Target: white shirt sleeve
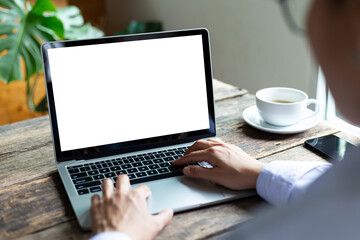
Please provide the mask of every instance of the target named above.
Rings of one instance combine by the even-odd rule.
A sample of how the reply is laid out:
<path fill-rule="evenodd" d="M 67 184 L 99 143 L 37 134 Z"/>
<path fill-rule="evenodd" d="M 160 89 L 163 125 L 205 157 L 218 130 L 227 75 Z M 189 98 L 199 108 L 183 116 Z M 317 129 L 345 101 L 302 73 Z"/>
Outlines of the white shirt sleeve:
<path fill-rule="evenodd" d="M 89 239 L 90 240 L 131 240 L 131 238 L 126 234 L 121 232 L 113 231 L 106 231 L 108 232 L 103 232 L 96 235 Z"/>
<path fill-rule="evenodd" d="M 292 201 L 296 200 L 302 197 L 307 188 L 312 182 L 329 169 L 332 165 L 328 163 L 310 162 L 286 161 L 275 161 L 266 165 L 259 174 L 256 185 L 257 193 L 264 199 L 270 203 L 277 206 L 285 205 Z"/>

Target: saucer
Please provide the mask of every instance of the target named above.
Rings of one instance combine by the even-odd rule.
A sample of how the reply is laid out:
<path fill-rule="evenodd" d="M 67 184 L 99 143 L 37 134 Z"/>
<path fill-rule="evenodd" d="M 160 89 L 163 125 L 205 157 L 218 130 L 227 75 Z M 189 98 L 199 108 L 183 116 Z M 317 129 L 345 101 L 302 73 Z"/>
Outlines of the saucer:
<path fill-rule="evenodd" d="M 261 117 L 257 109 L 256 105 L 252 105 L 254 106 L 249 107 L 244 110 L 242 115 L 244 120 L 250 125 L 253 127 L 267 132 L 281 134 L 292 134 L 302 132 L 307 130 L 315 126 L 319 123 L 321 119 L 320 119 L 319 115 L 318 115 L 314 117 L 301 120 L 293 125 L 281 127 L 280 126 L 276 126 L 266 123 Z M 305 115 L 306 118 L 306 116 L 310 116 L 313 112 L 312 110 L 308 109 L 307 108 Z"/>

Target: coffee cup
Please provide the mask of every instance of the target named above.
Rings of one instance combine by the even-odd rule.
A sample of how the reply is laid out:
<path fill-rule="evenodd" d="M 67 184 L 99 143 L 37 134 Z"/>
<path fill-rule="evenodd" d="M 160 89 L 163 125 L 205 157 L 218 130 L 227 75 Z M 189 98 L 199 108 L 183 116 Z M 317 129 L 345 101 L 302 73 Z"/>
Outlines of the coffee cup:
<path fill-rule="evenodd" d="M 302 91 L 295 89 L 291 88 L 279 87 L 274 87 L 270 88 L 267 88 L 260 90 L 256 93 L 256 105 L 259 113 L 262 119 L 266 122 L 272 125 L 277 126 L 287 126 L 292 125 L 302 120 L 316 116 L 320 110 L 320 106 L 318 101 L 314 99 L 308 99 L 308 95 Z M 315 104 L 315 111 L 311 114 L 306 115 L 307 107 L 312 104 Z"/>

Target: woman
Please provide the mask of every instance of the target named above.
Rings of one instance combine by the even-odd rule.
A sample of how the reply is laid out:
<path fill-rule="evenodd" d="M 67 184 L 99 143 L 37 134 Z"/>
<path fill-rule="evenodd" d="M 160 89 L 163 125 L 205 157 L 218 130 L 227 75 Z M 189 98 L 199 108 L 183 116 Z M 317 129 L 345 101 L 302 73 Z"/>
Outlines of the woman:
<path fill-rule="evenodd" d="M 214 140 L 197 142 L 188 149 L 184 157 L 173 162 L 177 165 L 206 160 L 215 167 L 211 169 L 206 169 L 199 166 L 191 166 L 184 168 L 184 174 L 190 177 L 207 179 L 232 189 L 244 189 L 255 188 L 264 199 L 276 205 L 284 205 L 291 201 L 289 206 L 262 213 L 252 221 L 246 224 L 227 237 L 234 238 L 259 239 L 360 239 L 360 179 L 359 175 L 360 163 L 356 158 L 360 150 L 351 153 L 340 163 L 333 167 L 328 164 L 277 162 L 264 165 L 249 156 L 237 147 Z M 356 108 L 360 103 L 360 0 L 314 0 L 308 13 L 307 34 L 314 54 L 322 68 L 337 105 L 344 117 L 354 124 L 360 125 L 360 110 Z M 112 235 L 126 239 L 153 239 L 170 221 L 173 214 L 172 210 L 166 210 L 155 216 L 149 214 L 146 207 L 146 199 L 150 194 L 150 190 L 145 186 L 141 186 L 135 190 L 131 190 L 128 177 L 120 175 L 117 184 L 117 191 L 113 190 L 112 181 L 103 181 L 104 200 L 95 194 L 92 200 L 93 233 L 107 232 L 95 236 L 94 239 L 110 239 Z"/>

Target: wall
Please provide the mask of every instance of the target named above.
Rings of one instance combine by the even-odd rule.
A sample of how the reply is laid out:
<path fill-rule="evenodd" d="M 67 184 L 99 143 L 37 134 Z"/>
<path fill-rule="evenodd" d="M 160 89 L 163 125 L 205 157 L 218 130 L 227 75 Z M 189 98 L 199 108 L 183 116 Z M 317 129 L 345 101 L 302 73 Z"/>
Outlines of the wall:
<path fill-rule="evenodd" d="M 316 77 L 314 64 L 311 58 L 308 47 L 304 38 L 292 34 L 288 29 L 281 14 L 277 1 L 263 0 L 132 0 L 106 0 L 106 26 L 108 32 L 115 32 L 126 27 L 132 19 L 143 20 L 159 20 L 163 22 L 165 30 L 204 27 L 209 28 L 211 40 L 214 78 L 248 89 L 252 94 L 262 88 L 272 86 L 285 86 L 298 88 L 308 92 L 313 98 L 315 94 Z"/>

